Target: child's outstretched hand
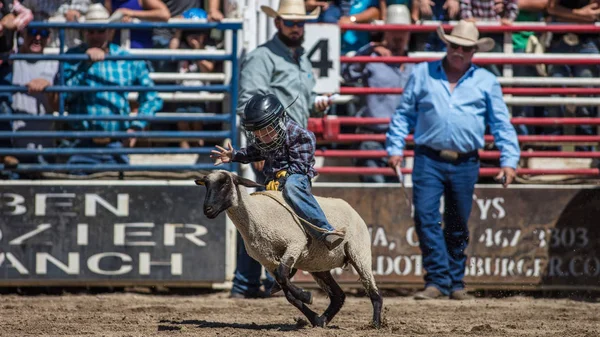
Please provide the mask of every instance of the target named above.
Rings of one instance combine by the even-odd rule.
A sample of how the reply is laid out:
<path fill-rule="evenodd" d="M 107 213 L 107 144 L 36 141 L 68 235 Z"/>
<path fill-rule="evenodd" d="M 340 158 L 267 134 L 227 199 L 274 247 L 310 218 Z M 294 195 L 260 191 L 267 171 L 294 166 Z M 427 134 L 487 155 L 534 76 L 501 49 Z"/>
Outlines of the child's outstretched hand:
<path fill-rule="evenodd" d="M 228 149 L 226 149 L 218 145 L 216 145 L 217 150 L 212 150 L 211 153 L 213 153 L 209 156 L 216 159 L 215 163 L 215 167 L 222 164 L 231 162 L 233 155 L 233 148 L 231 144 L 232 143 L 228 143 Z"/>

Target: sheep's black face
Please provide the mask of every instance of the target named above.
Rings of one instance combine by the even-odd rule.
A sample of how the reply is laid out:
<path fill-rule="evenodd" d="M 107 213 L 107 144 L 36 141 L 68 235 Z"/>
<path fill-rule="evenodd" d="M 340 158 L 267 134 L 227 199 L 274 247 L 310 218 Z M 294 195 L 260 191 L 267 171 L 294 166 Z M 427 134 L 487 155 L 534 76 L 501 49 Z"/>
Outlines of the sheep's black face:
<path fill-rule="evenodd" d="M 203 209 L 206 216 L 211 219 L 217 217 L 220 213 L 237 204 L 238 200 L 237 191 L 237 186 L 242 185 L 248 187 L 264 187 L 262 185 L 250 180 L 241 177 L 227 171 L 219 170 L 194 181 L 198 185 L 205 185 L 207 190 Z"/>
<path fill-rule="evenodd" d="M 234 191 L 234 184 L 231 176 L 221 173 L 212 173 L 201 179 L 196 180 L 196 184 L 205 185 L 206 187 L 206 195 L 203 208 L 204 213 L 208 218 L 212 219 L 218 216 L 222 212 L 226 210 L 233 205 Z"/>

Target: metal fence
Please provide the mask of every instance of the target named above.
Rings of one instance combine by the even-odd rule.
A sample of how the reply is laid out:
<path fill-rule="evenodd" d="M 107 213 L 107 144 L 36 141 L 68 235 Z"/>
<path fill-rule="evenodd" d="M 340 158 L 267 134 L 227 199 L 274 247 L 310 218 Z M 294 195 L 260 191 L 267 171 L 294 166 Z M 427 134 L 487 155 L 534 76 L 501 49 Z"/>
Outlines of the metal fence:
<path fill-rule="evenodd" d="M 91 138 L 108 138 L 116 140 L 129 138 L 152 139 L 158 138 L 167 139 L 184 138 L 214 140 L 222 140 L 229 139 L 234 146 L 238 143 L 237 126 L 235 109 L 237 105 L 238 79 L 237 69 L 238 65 L 238 32 L 242 27 L 241 22 L 227 21 L 216 23 L 198 22 L 177 20 L 176 22 L 160 23 L 143 22 L 135 23 L 75 23 L 31 22 L 29 28 L 58 29 L 60 44 L 58 51 L 42 54 L 13 54 L 8 56 L 8 60 L 59 60 L 59 83 L 46 88 L 46 92 L 59 92 L 58 110 L 52 114 L 42 115 L 0 115 L 0 121 L 10 121 L 19 120 L 65 122 L 86 121 L 129 121 L 142 120 L 150 122 L 173 123 L 182 122 L 228 123 L 230 128 L 216 131 L 140 131 L 133 134 L 122 131 L 61 131 L 57 130 L 12 132 L 8 131 L 0 131 L 0 139 L 35 138 L 50 138 L 55 139 L 74 138 L 78 139 Z M 65 29 L 129 29 L 148 30 L 157 28 L 182 29 L 199 30 L 214 29 L 231 32 L 225 34 L 224 50 L 201 50 L 195 53 L 175 50 L 149 50 L 147 54 L 141 49 L 126 55 L 106 55 L 105 60 L 138 60 L 153 61 L 208 60 L 225 62 L 225 74 L 214 74 L 213 78 L 222 80 L 223 84 L 197 85 L 108 86 L 87 87 L 83 86 L 65 86 L 64 62 L 90 60 L 87 54 L 65 54 Z M 186 101 L 191 103 L 201 101 L 222 101 L 225 107 L 222 112 L 175 115 L 169 116 L 167 112 L 152 116 L 131 114 L 127 115 L 93 116 L 84 111 L 68 111 L 65 107 L 65 94 L 70 92 L 83 93 L 93 91 L 109 91 L 129 93 L 129 99 L 135 98 L 135 92 L 146 92 L 173 93 L 166 100 L 173 101 Z M 211 147 L 200 147 L 187 149 L 168 147 L 134 148 L 63 148 L 58 146 L 51 148 L 0 148 L 0 155 L 46 155 L 103 154 L 117 155 L 142 154 L 192 154 L 205 155 L 210 153 Z M 50 164 L 20 164 L 14 168 L 6 168 L 0 164 L 0 170 L 29 171 L 154 171 L 171 171 L 208 169 L 213 168 L 213 163 L 202 163 L 179 165 L 169 164 L 153 165 L 67 165 L 62 163 Z M 27 86 L 0 86 L 0 92 L 27 92 Z M 236 165 L 226 164 L 221 167 L 228 170 L 237 170 Z M 214 93 L 223 93 L 222 96 L 208 96 Z M 159 81 L 169 80 L 168 76 Z M 172 77 L 173 81 L 182 78 Z M 211 76 L 199 76 L 210 79 Z"/>

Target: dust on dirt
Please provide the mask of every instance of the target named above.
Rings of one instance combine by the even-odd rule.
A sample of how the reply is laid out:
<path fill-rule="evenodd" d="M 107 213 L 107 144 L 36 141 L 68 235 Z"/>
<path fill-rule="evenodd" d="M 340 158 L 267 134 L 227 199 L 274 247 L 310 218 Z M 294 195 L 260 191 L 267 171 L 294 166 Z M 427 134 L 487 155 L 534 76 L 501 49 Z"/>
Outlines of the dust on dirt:
<path fill-rule="evenodd" d="M 305 326 L 301 313 L 281 297 L 266 299 L 229 299 L 226 291 L 213 294 L 190 296 L 120 293 L 93 295 L 81 294 L 23 296 L 13 294 L 0 296 L 0 336 L 242 336 L 246 337 L 271 336 L 302 337 L 325 336 L 330 337 L 345 336 L 499 336 L 600 337 L 600 303 L 562 299 L 541 299 L 519 296 L 499 299 L 485 298 L 462 302 L 447 300 L 415 301 L 410 297 L 384 297 L 383 328 L 376 331 L 368 325 L 372 314 L 371 304 L 367 297 L 348 296 L 341 311 L 326 329 Z M 310 307 L 319 312 L 323 312 L 330 301 L 321 293 L 315 293 L 315 303 Z"/>

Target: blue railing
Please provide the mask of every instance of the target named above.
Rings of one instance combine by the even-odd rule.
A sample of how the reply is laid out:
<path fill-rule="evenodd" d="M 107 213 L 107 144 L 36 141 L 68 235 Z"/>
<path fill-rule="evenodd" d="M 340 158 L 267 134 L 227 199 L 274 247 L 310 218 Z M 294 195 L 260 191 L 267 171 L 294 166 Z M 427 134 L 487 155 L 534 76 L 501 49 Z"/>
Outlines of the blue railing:
<path fill-rule="evenodd" d="M 216 140 L 230 139 L 235 147 L 238 141 L 235 107 L 237 106 L 238 86 L 237 31 L 242 28 L 241 22 L 201 23 L 191 22 L 163 23 L 146 22 L 142 23 L 61 23 L 33 22 L 28 25 L 32 28 L 48 28 L 59 29 L 59 54 L 54 55 L 14 54 L 4 57 L 13 60 L 59 60 L 59 74 L 60 82 L 45 89 L 45 92 L 59 92 L 58 115 L 0 115 L 0 122 L 20 120 L 31 121 L 75 122 L 86 121 L 132 121 L 141 120 L 151 122 L 175 123 L 180 122 L 229 123 L 229 130 L 217 131 L 140 131 L 133 134 L 122 131 L 0 131 L 0 140 L 26 138 L 34 139 L 47 138 L 62 139 L 66 138 L 75 139 L 105 138 L 118 139 L 132 138 L 149 139 L 155 138 L 172 139 L 193 139 Z M 206 51 L 200 54 L 176 54 L 176 50 L 170 55 L 106 55 L 105 60 L 132 60 L 163 61 L 196 60 L 231 61 L 231 76 L 227 84 L 195 86 L 181 85 L 127 86 L 99 86 L 95 87 L 73 86 L 65 86 L 63 62 L 89 60 L 87 54 L 65 54 L 65 29 L 140 29 L 147 30 L 157 28 L 184 29 L 208 29 L 231 30 L 230 54 L 208 54 Z M 94 116 L 82 111 L 71 111 L 65 114 L 65 92 L 85 93 L 93 91 L 136 92 L 220 92 L 229 94 L 228 106 L 231 111 L 212 115 L 160 116 L 137 115 L 129 116 L 114 115 L 110 116 Z M 65 156 L 81 154 L 108 154 L 112 155 L 143 154 L 195 154 L 209 156 L 212 147 L 200 147 L 187 149 L 166 147 L 144 148 L 95 148 L 55 147 L 37 149 L 15 148 L 0 148 L 0 156 Z M 163 164 L 165 165 L 130 165 L 126 164 L 84 165 L 68 165 L 63 163 L 47 164 L 20 164 L 15 168 L 6 168 L 0 164 L 0 170 L 7 170 L 28 172 L 35 171 L 55 172 L 60 171 L 85 172 L 104 171 L 174 171 L 208 169 L 214 168 L 212 163 L 185 165 Z M 0 86 L 0 92 L 27 92 L 27 88 L 23 86 Z M 235 164 L 226 164 L 219 167 L 228 170 L 238 170 Z"/>

